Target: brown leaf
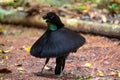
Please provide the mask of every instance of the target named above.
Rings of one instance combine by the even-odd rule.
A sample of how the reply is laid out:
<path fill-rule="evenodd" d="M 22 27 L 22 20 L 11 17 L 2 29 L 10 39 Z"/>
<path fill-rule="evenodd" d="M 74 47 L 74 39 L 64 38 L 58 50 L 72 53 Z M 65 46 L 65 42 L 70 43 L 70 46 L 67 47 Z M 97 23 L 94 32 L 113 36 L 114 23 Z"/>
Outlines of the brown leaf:
<path fill-rule="evenodd" d="M 5 59 L 9 59 L 9 56 L 4 56 Z"/>
<path fill-rule="evenodd" d="M 23 65 L 20 63 L 15 63 L 15 66 L 21 67 Z"/>
<path fill-rule="evenodd" d="M 109 75 L 112 76 L 117 76 L 117 72 L 112 71 L 112 73 L 111 71 Z"/>
<path fill-rule="evenodd" d="M 103 22 L 107 22 L 107 19 L 105 15 L 101 15 L 101 18 Z"/>
<path fill-rule="evenodd" d="M 6 68 L 2 68 L 4 69 L 0 69 L 0 73 L 3 73 L 7 74 L 12 72 L 12 71 Z"/>
<path fill-rule="evenodd" d="M 18 70 L 17 71 L 22 74 L 23 73 L 26 71 L 21 67 L 16 69 Z"/>
<path fill-rule="evenodd" d="M 10 52 L 12 50 L 0 50 L 0 53 L 5 53 L 3 54 Z"/>

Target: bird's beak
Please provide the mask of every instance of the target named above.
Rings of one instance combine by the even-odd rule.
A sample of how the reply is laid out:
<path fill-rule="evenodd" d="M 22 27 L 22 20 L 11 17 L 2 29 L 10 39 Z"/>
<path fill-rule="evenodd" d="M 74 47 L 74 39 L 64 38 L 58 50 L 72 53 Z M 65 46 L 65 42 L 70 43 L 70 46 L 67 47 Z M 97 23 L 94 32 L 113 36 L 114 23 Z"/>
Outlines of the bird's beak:
<path fill-rule="evenodd" d="M 47 19 L 47 15 L 45 15 L 41 18 L 46 19 Z"/>
<path fill-rule="evenodd" d="M 46 19 L 46 22 L 49 22 L 49 18 L 48 20 L 47 15 L 45 15 L 42 17 L 45 21 Z"/>

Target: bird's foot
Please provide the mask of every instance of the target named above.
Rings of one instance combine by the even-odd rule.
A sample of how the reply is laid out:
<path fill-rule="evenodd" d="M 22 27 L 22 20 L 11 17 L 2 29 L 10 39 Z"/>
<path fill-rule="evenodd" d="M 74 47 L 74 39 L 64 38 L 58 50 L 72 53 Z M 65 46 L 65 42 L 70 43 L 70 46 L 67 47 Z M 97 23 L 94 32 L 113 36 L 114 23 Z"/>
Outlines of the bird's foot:
<path fill-rule="evenodd" d="M 43 68 L 41 71 L 34 73 L 35 75 L 40 76 L 44 75 L 46 73 L 44 71 L 45 69 L 45 71 L 52 71 L 53 68 L 49 66 L 46 65 L 44 68 L 44 69 L 43 71 Z"/>
<path fill-rule="evenodd" d="M 63 76 L 63 73 L 59 73 L 61 74 L 55 74 L 56 78 L 57 76 L 58 78 Z"/>
<path fill-rule="evenodd" d="M 44 74 L 41 70 L 40 72 L 33 73 L 36 74 L 34 75 L 40 76 Z"/>

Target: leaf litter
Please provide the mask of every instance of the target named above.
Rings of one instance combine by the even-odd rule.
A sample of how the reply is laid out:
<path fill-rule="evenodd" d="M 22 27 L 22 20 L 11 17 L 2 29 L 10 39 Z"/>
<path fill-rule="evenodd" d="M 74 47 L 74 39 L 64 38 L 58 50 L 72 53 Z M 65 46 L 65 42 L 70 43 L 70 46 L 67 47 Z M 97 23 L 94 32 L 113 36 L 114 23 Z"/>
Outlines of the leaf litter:
<path fill-rule="evenodd" d="M 120 58 L 118 51 L 119 52 L 120 45 L 118 45 L 120 42 L 119 40 L 114 40 L 105 37 L 92 35 L 82 34 L 87 40 L 86 44 L 81 48 L 76 52 L 78 53 L 70 54 L 66 62 L 65 72 L 64 70 L 64 76 L 60 79 L 73 79 L 75 80 L 81 78 L 78 76 L 82 76 L 82 79 L 87 79 L 87 78 L 95 80 L 98 78 L 104 77 L 104 79 L 103 80 L 106 78 L 106 80 L 114 79 L 118 79 L 120 76 L 120 71 L 119 73 L 120 68 L 118 63 Z M 20 27 L 19 29 L 23 30 L 24 31 L 20 33 L 19 36 L 13 35 L 9 35 L 5 36 L 1 35 L 3 37 L 0 39 L 0 43 L 4 44 L 4 46 L 0 46 L 0 50 L 1 50 L 0 56 L 2 56 L 0 60 L 0 69 L 4 69 L 5 68 L 9 70 L 12 71 L 10 72 L 12 73 L 3 75 L 5 73 L 1 73 L 3 78 L 20 79 L 20 74 L 23 79 L 24 80 L 28 79 L 29 80 L 43 80 L 47 79 L 54 80 L 58 80 L 55 78 L 46 76 L 44 77 L 38 77 L 32 74 L 33 72 L 37 72 L 40 71 L 45 61 L 46 60 L 42 59 L 35 58 L 29 54 L 30 48 L 33 43 L 44 33 L 44 30 L 40 29 L 23 27 Z M 54 66 L 51 65 L 54 65 L 55 63 L 55 59 L 51 59 L 49 63 L 47 65 L 52 67 L 53 70 Z M 7 28 L 11 27 L 10 31 L 14 30 L 18 30 L 18 29 L 18 27 L 14 26 L 14 27 L 6 25 L 6 29 Z M 6 51 L 7 54 L 3 54 L 3 53 L 7 48 L 8 50 L 8 52 Z M 27 31 L 29 32 L 29 35 L 26 35 Z M 48 72 L 49 71 L 45 71 L 46 75 Z M 83 60 L 80 58 L 84 57 L 84 59 Z M 9 48 L 12 46 L 12 50 Z M 50 72 L 53 73 L 54 73 L 54 71 Z M 4 57 L 5 55 L 6 57 L 6 58 Z M 40 61 L 39 62 L 39 63 L 36 62 Z M 112 72 L 111 70 L 112 68 Z"/>

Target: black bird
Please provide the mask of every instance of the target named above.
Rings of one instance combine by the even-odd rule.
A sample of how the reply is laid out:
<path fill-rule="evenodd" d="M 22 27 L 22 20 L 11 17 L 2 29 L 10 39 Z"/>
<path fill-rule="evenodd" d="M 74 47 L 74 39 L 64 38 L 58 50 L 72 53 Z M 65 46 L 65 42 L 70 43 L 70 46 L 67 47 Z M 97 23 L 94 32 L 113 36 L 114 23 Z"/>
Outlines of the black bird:
<path fill-rule="evenodd" d="M 78 48 L 82 46 L 85 42 L 85 38 L 82 36 L 69 29 L 64 27 L 64 25 L 61 21 L 58 15 L 57 16 L 54 12 L 50 12 L 43 16 L 43 19 L 45 19 L 48 26 L 48 28 L 46 32 L 35 42 L 31 48 L 30 54 L 33 56 L 40 58 L 46 58 L 46 61 L 44 67 L 43 67 L 41 72 L 42 72 L 46 64 L 48 63 L 49 59 L 49 58 L 53 58 L 56 57 L 56 64 L 55 71 L 55 75 L 60 76 L 61 76 L 61 74 L 65 66 L 65 63 L 66 59 L 70 52 L 76 52 Z"/>

